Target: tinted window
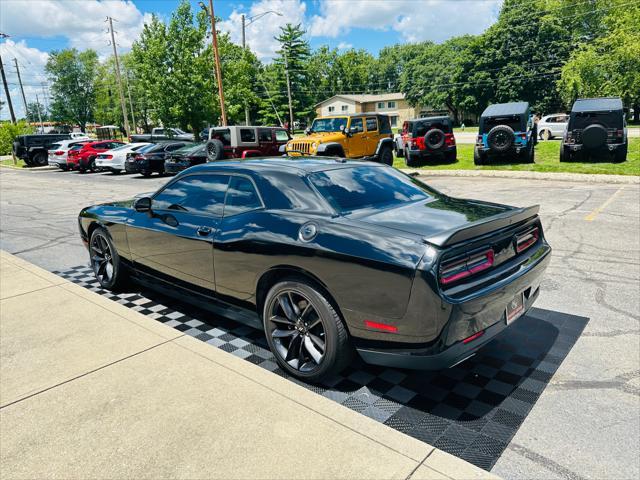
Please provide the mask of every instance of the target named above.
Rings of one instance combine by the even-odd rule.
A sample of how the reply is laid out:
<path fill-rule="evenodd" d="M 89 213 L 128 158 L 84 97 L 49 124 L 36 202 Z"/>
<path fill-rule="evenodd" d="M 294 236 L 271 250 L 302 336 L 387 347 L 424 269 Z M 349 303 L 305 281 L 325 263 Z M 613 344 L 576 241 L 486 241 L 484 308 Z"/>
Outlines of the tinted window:
<path fill-rule="evenodd" d="M 483 128 L 481 133 L 487 133 L 494 127 L 498 125 L 506 125 L 510 127 L 515 131 L 519 131 L 523 130 L 522 125 L 522 119 L 516 115 L 517 116 L 499 117 L 493 117 L 485 118 L 483 122 Z"/>
<path fill-rule="evenodd" d="M 362 166 L 353 168 L 345 168 L 313 173 L 309 177 L 312 183 L 338 212 L 345 213 L 365 208 L 389 206 L 429 198 L 426 187 L 396 170 L 386 168 Z"/>
<path fill-rule="evenodd" d="M 179 149 L 185 146 L 185 144 L 181 143 L 176 143 L 174 144 L 170 144 L 166 146 L 165 151 L 174 151 Z"/>
<path fill-rule="evenodd" d="M 188 212 L 195 214 L 221 216 L 229 177 L 225 175 L 191 175 L 182 178 L 171 184 L 153 198 L 153 209 L 170 210 Z"/>
<path fill-rule="evenodd" d="M 623 128 L 623 116 L 622 112 L 582 112 L 573 114 L 573 120 L 570 125 L 572 129 L 583 129 L 590 125 L 598 123 L 602 125 L 606 128 Z"/>
<path fill-rule="evenodd" d="M 374 117 L 368 117 L 366 120 L 366 127 L 367 131 L 377 131 L 378 129 L 378 123 L 376 118 Z"/>
<path fill-rule="evenodd" d="M 211 134 L 211 138 L 220 140 L 223 144 L 225 146 L 230 146 L 231 144 L 231 134 L 229 129 L 217 129 L 213 130 L 212 128 Z"/>
<path fill-rule="evenodd" d="M 277 130 L 275 131 L 276 135 L 276 141 L 280 142 L 285 141 L 285 142 L 289 140 L 289 138 L 287 132 L 283 130 Z"/>
<path fill-rule="evenodd" d="M 255 130 L 251 129 L 240 129 L 240 136 L 241 142 L 255 142 L 256 138 L 255 137 Z"/>
<path fill-rule="evenodd" d="M 361 118 L 352 118 L 351 120 L 350 127 L 353 133 L 357 133 L 365 131 L 364 130 L 363 123 L 363 119 Z"/>
<path fill-rule="evenodd" d="M 391 133 L 391 130 L 390 117 L 384 116 L 379 117 L 380 122 L 380 126 L 379 127 L 380 133 Z M 392 116 L 394 117 L 391 117 L 393 124 L 394 128 L 396 126 L 398 117 L 396 116 Z"/>
<path fill-rule="evenodd" d="M 263 207 L 252 182 L 248 179 L 243 177 L 232 176 L 227 193 L 224 214 L 226 216 L 232 215 Z"/>
<path fill-rule="evenodd" d="M 270 129 L 259 129 L 258 132 L 258 137 L 260 142 L 271 142 L 272 140 L 272 133 Z"/>

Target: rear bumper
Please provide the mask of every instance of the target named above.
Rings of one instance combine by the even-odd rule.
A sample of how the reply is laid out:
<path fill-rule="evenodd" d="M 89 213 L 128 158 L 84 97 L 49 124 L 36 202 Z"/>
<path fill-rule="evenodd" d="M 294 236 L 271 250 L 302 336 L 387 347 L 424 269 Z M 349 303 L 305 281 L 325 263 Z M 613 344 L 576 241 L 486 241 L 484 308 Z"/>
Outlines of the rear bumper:
<path fill-rule="evenodd" d="M 124 168 L 127 173 L 138 173 L 140 170 L 138 166 L 139 162 L 133 161 L 126 161 L 124 164 Z"/>
<path fill-rule="evenodd" d="M 614 152 L 625 147 L 626 143 L 608 143 L 604 145 L 593 149 L 586 148 L 583 144 L 564 144 L 564 146 L 568 151 L 573 152 L 585 151 L 594 152 Z"/>
<path fill-rule="evenodd" d="M 437 338 L 428 344 L 413 348 L 405 343 L 402 348 L 394 347 L 393 342 L 384 342 L 383 347 L 371 347 L 366 344 L 356 345 L 356 350 L 365 362 L 390 367 L 426 370 L 437 370 L 451 367 L 471 356 L 509 326 L 506 321 L 506 307 L 517 295 L 524 294 L 524 313 L 530 309 L 539 295 L 540 282 L 550 260 L 551 249 L 546 243 L 539 249 L 539 256 L 532 265 L 522 267 L 524 271 L 487 288 L 487 293 L 459 299 L 443 297 L 441 307 L 448 310 L 448 321 Z M 437 313 L 421 310 L 420 314 L 426 323 Z M 481 332 L 476 339 L 464 341 Z"/>
<path fill-rule="evenodd" d="M 100 159 L 96 159 L 95 164 L 99 167 L 104 169 L 113 170 L 120 170 L 124 169 L 124 165 L 120 162 L 113 162 L 112 160 Z"/>
<path fill-rule="evenodd" d="M 487 155 L 498 157 L 511 155 L 515 154 L 519 154 L 529 148 L 529 144 L 516 144 L 507 150 L 503 152 L 497 152 L 489 147 L 476 145 L 476 149 L 482 154 Z"/>
<path fill-rule="evenodd" d="M 405 153 L 406 155 L 410 155 L 412 159 L 422 159 L 435 158 L 440 157 L 448 153 L 456 150 L 456 145 L 443 147 L 435 150 L 431 150 L 425 149 L 426 150 L 414 149 L 409 148 Z"/>

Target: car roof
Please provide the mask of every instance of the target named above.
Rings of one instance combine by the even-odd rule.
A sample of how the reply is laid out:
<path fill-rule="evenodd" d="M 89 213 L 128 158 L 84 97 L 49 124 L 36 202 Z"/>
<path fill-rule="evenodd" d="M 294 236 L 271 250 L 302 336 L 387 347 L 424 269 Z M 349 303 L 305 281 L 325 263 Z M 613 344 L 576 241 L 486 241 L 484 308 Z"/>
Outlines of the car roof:
<path fill-rule="evenodd" d="M 359 112 L 355 113 L 349 113 L 330 115 L 323 115 L 316 117 L 319 118 L 336 118 L 360 116 L 388 116 L 388 114 L 385 114 L 377 112 Z"/>
<path fill-rule="evenodd" d="M 489 105 L 484 111 L 481 116 L 484 117 L 500 116 L 511 115 L 519 115 L 526 114 L 529 108 L 529 102 L 512 102 L 510 103 L 505 103 Z"/>
<path fill-rule="evenodd" d="M 217 130 L 235 128 L 256 128 L 273 129 L 277 129 L 284 130 L 284 127 L 276 126 L 270 126 L 250 125 L 233 125 L 229 126 L 225 126 L 209 127 L 204 130 Z"/>
<path fill-rule="evenodd" d="M 622 100 L 618 97 L 604 97 L 600 98 L 582 98 L 576 100 L 572 108 L 572 113 L 602 111 L 623 110 L 623 105 Z"/>
<path fill-rule="evenodd" d="M 369 161 L 334 158 L 329 157 L 325 158 L 298 156 L 284 156 L 282 157 L 275 157 L 238 159 L 210 162 L 192 167 L 188 170 L 191 172 L 199 171 L 204 172 L 221 168 L 226 169 L 238 169 L 254 171 L 258 172 L 266 169 L 267 170 L 289 171 L 293 173 L 310 173 L 341 168 L 352 168 L 358 166 L 380 167 L 381 165 Z"/>

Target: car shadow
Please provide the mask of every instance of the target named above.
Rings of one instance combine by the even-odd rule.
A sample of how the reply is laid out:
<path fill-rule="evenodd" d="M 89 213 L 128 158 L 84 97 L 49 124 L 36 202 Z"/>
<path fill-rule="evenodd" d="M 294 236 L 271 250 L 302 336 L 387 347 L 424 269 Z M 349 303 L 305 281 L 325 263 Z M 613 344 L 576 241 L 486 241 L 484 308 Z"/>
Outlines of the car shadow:
<path fill-rule="evenodd" d="M 343 371 L 318 384 L 311 384 L 292 377 L 279 367 L 269 349 L 263 332 L 243 325 L 150 290 L 136 286 L 127 292 L 116 294 L 100 289 L 88 267 L 78 267 L 58 274 L 186 334 L 255 364 L 368 417 L 459 457 L 487 470 L 491 469 L 528 415 L 588 323 L 588 318 L 535 307 L 503 331 L 471 358 L 453 368 L 437 371 L 414 371 L 368 365 L 357 358 Z"/>

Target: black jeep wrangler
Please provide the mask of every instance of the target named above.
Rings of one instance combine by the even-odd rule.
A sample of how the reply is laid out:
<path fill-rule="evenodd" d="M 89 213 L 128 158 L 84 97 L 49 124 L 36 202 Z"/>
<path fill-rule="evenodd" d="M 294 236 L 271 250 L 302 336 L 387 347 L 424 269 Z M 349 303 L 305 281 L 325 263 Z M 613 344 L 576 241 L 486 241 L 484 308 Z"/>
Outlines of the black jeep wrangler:
<path fill-rule="evenodd" d="M 513 159 L 515 157 L 526 163 L 534 163 L 535 152 L 534 148 L 537 141 L 537 128 L 530 113 L 529 102 L 511 102 L 513 103 L 494 104 L 487 107 L 480 117 L 479 130 L 474 151 L 474 164 L 479 165 L 486 163 L 489 158 Z"/>
<path fill-rule="evenodd" d="M 628 146 L 628 140 L 625 116 L 622 100 L 616 97 L 600 98 L 580 99 L 576 100 L 572 108 L 567 129 L 563 138 L 560 153 L 560 161 L 582 160 L 586 157 L 597 158 L 607 158 L 615 162 L 624 162 L 627 156 Z"/>
<path fill-rule="evenodd" d="M 426 160 L 437 158 L 442 158 L 448 162 L 455 162 L 457 155 L 457 149 L 451 119 L 446 116 L 435 116 L 409 120 L 404 123 L 400 135 L 397 139 L 395 147 L 397 156 L 405 158 L 406 165 L 410 167 L 418 166 Z"/>
<path fill-rule="evenodd" d="M 15 156 L 25 161 L 28 166 L 44 166 L 48 165 L 48 149 L 54 144 L 62 140 L 67 140 L 71 138 L 71 134 L 44 134 L 22 135 L 16 137 L 13 143 L 12 149 Z"/>

